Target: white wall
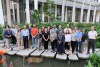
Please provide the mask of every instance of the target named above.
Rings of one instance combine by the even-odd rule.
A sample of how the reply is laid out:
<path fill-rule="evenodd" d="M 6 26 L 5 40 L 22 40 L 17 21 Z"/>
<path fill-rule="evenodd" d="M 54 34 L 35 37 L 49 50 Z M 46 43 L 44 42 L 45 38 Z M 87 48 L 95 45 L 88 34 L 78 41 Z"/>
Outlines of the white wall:
<path fill-rule="evenodd" d="M 0 24 L 4 25 L 4 21 L 3 12 L 1 0 L 0 1 Z"/>

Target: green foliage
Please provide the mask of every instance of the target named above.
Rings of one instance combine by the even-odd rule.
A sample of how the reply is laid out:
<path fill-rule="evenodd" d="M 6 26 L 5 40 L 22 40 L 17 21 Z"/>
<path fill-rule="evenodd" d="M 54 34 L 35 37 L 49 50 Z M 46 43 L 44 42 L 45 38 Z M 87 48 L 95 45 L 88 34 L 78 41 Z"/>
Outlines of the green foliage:
<path fill-rule="evenodd" d="M 97 53 L 95 53 L 91 55 L 90 56 L 88 61 L 86 65 L 84 66 L 87 67 L 100 67 L 100 55 L 98 51 Z"/>
<path fill-rule="evenodd" d="M 48 20 L 48 22 L 52 20 L 51 19 L 53 20 L 54 16 L 53 12 L 54 14 L 54 9 L 55 5 L 54 4 L 54 0 L 46 0 L 46 3 L 44 4 L 42 12 L 43 12 Z"/>
<path fill-rule="evenodd" d="M 78 22 L 77 25 L 78 28 L 82 28 L 83 27 L 83 23 Z"/>
<path fill-rule="evenodd" d="M 90 61 L 88 61 L 88 63 L 83 67 L 94 67 Z"/>
<path fill-rule="evenodd" d="M 4 26 L 0 25 L 0 40 L 3 39 L 2 30 L 3 32 L 3 27 Z"/>
<path fill-rule="evenodd" d="M 31 16 L 32 20 L 32 23 L 38 23 L 42 21 L 41 19 L 41 15 L 39 14 L 38 10 L 34 10 L 34 12 Z"/>

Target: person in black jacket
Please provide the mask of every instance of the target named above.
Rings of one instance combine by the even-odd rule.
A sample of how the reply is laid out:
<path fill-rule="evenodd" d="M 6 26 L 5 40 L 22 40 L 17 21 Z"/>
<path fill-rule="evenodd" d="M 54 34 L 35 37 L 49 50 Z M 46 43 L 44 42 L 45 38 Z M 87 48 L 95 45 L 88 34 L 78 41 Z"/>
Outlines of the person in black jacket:
<path fill-rule="evenodd" d="M 88 37 L 88 36 L 84 29 L 82 31 L 82 49 L 81 50 L 83 53 L 84 49 L 86 49 L 86 40 Z"/>

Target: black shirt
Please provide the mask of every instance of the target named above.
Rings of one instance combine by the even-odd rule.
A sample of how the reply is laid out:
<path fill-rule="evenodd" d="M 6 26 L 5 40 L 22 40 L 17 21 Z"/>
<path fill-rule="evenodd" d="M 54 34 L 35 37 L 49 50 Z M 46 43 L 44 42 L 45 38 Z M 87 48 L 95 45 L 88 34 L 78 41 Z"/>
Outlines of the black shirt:
<path fill-rule="evenodd" d="M 48 39 L 49 33 L 44 33 L 43 35 L 45 39 Z"/>
<path fill-rule="evenodd" d="M 42 38 L 42 33 L 39 33 L 39 38 Z"/>

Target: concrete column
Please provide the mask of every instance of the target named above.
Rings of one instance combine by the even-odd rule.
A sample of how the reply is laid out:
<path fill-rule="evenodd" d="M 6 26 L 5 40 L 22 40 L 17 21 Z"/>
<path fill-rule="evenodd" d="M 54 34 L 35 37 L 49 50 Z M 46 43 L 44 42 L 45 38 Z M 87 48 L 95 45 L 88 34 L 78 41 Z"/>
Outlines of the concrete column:
<path fill-rule="evenodd" d="M 55 5 L 55 19 L 57 16 L 57 5 Z"/>
<path fill-rule="evenodd" d="M 8 25 L 12 26 L 11 25 L 12 23 L 11 22 L 11 18 L 10 7 L 10 0 L 6 0 L 6 4 L 7 10 L 7 21 Z"/>
<path fill-rule="evenodd" d="M 26 0 L 26 22 L 29 23 L 30 23 L 30 16 L 29 5 L 29 0 Z"/>
<path fill-rule="evenodd" d="M 38 0 L 34 0 L 34 10 L 38 10 Z"/>
<path fill-rule="evenodd" d="M 95 6 L 93 18 L 93 24 L 95 22 L 96 12 L 96 8 Z"/>
<path fill-rule="evenodd" d="M 99 22 L 100 20 L 100 11 L 97 11 L 96 14 L 96 22 Z"/>
<path fill-rule="evenodd" d="M 73 6 L 72 17 L 72 22 L 75 22 L 75 17 L 76 7 L 75 9 L 76 4 L 76 0 L 75 0 Z"/>
<path fill-rule="evenodd" d="M 65 0 L 61 0 L 63 1 L 62 4 L 62 17 L 61 21 L 64 21 L 64 15 L 65 11 L 64 13 L 65 9 Z"/>
<path fill-rule="evenodd" d="M 67 14 L 67 5 L 66 7 L 65 18 L 65 22 L 67 22 L 68 15 Z"/>
<path fill-rule="evenodd" d="M 42 21 L 44 24 L 44 12 L 43 11 L 44 3 L 42 1 Z"/>
<path fill-rule="evenodd" d="M 19 0 L 17 0 L 17 22 L 20 23 L 20 16 L 19 5 Z"/>
<path fill-rule="evenodd" d="M 87 18 L 86 22 L 89 23 L 90 15 L 91 8 L 91 4 L 90 3 L 89 8 L 87 14 Z"/>
<path fill-rule="evenodd" d="M 83 22 L 83 18 L 84 8 L 84 4 L 85 0 L 83 0 L 83 2 L 81 10 L 80 22 Z"/>
<path fill-rule="evenodd" d="M 15 11 L 14 2 L 12 0 L 12 5 L 13 15 L 13 19 L 15 23 Z"/>
<path fill-rule="evenodd" d="M 4 25 L 4 20 L 3 13 L 2 4 L 1 0 L 0 1 L 0 24 L 3 25 Z"/>

